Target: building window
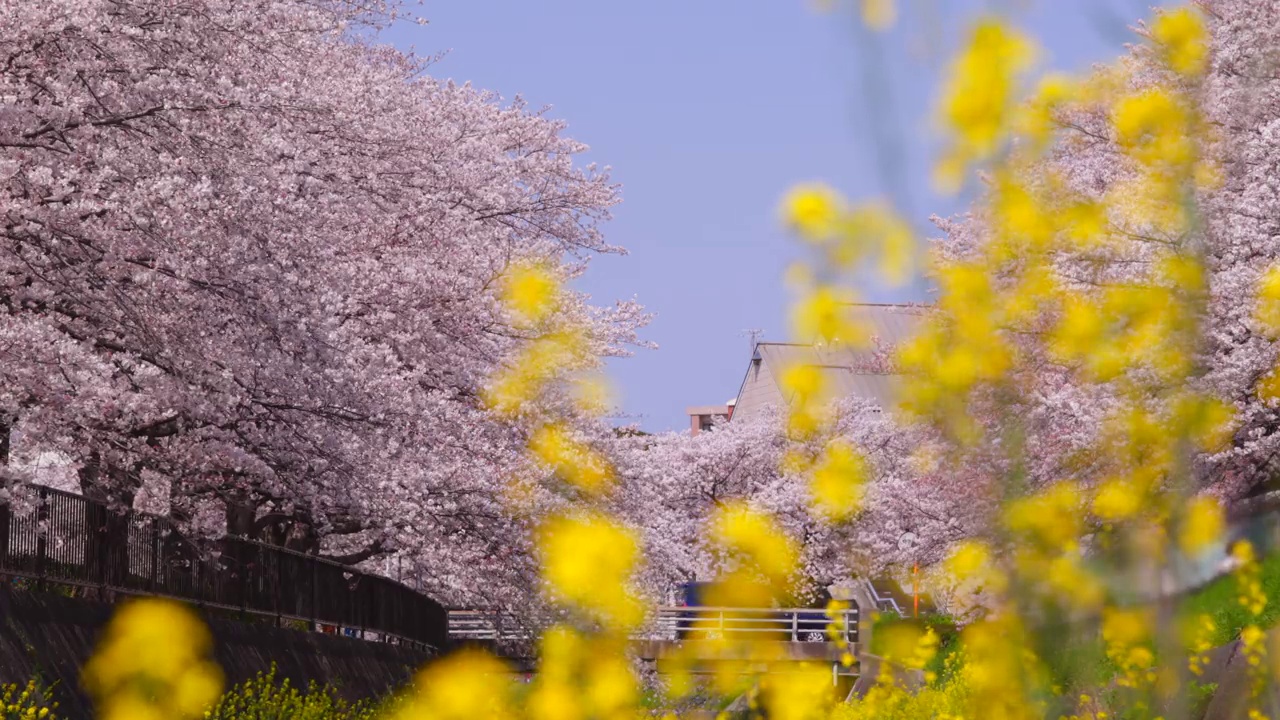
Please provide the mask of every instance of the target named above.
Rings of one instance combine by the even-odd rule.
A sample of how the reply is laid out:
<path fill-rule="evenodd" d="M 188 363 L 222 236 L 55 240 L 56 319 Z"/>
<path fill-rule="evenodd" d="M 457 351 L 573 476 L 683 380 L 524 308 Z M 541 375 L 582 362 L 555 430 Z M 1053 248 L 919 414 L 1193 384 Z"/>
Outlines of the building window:
<path fill-rule="evenodd" d="M 699 427 L 700 431 L 707 431 L 711 429 L 713 425 L 712 416 L 708 415 L 699 415 Z"/>

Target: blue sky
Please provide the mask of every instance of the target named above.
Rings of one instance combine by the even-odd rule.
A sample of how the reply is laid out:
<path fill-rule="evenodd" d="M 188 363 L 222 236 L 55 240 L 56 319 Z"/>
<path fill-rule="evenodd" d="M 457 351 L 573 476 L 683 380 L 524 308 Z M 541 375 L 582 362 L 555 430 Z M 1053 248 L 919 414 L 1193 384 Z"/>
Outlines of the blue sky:
<path fill-rule="evenodd" d="M 642 3 L 601 0 L 427 0 L 420 10 L 428 26 L 395 26 L 384 39 L 425 55 L 447 52 L 432 74 L 488 88 L 508 99 L 518 94 L 569 122 L 569 135 L 591 146 L 585 159 L 610 166 L 624 198 L 605 230 L 610 243 L 628 248 L 628 256 L 597 258 L 579 286 L 601 304 L 635 296 L 657 316 L 643 335 L 661 346 L 609 364 L 609 374 L 628 422 L 652 431 L 686 427 L 685 406 L 723 402 L 736 394 L 750 355 L 745 329 L 763 329 L 763 339 L 787 340 L 786 308 L 791 298 L 781 274 L 798 249 L 777 222 L 777 202 L 788 187 L 802 181 L 824 180 L 852 197 L 889 196 L 925 236 L 931 234 L 930 215 L 959 212 L 965 199 L 939 197 L 931 191 L 929 167 L 935 147 L 931 112 L 941 70 L 968 22 L 987 9 L 1008 13 L 1042 45 L 1042 68 L 1077 71 L 1119 55 L 1134 36 L 1125 29 L 1149 13 L 1150 0 L 899 0 L 900 18 L 893 31 L 880 36 L 861 29 L 850 11 L 820 14 L 806 0 L 648 0 Z M 889 289 L 869 282 L 856 290 L 867 301 L 927 299 L 923 285 Z"/>

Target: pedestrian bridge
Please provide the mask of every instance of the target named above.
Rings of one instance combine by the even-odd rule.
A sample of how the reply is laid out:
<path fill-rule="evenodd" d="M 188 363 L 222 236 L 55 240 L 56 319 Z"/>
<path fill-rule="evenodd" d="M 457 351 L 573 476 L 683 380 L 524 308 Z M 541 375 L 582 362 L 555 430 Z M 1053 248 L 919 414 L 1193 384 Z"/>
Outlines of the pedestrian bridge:
<path fill-rule="evenodd" d="M 845 652 L 857 655 L 860 617 L 857 606 L 832 612 L 813 608 L 743 608 L 700 606 L 658 607 L 648 625 L 632 635 L 633 648 L 640 658 L 657 661 L 680 654 L 687 657 L 691 651 L 700 659 L 747 659 L 743 657 L 726 658 L 724 654 L 743 654 L 757 642 L 770 644 L 770 654 L 797 661 L 801 660 L 838 662 Z M 504 653 L 528 654 L 534 631 L 522 626 L 510 615 L 482 610 L 451 610 L 448 618 L 449 638 L 454 643 L 475 643 L 494 646 Z"/>

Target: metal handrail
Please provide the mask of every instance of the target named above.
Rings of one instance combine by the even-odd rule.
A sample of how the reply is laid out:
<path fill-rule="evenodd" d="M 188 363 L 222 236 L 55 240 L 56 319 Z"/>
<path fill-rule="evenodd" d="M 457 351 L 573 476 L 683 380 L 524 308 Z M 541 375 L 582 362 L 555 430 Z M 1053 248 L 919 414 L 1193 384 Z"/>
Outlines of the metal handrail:
<path fill-rule="evenodd" d="M 277 619 L 277 624 L 290 619 L 351 630 L 363 639 L 378 638 L 439 650 L 447 643 L 447 618 L 443 607 L 430 598 L 389 578 L 365 573 L 354 568 L 260 542 L 230 536 L 203 543 L 182 536 L 166 517 L 129 510 L 119 511 L 80 495 L 42 486 L 26 486 L 32 494 L 32 510 L 19 513 L 8 503 L 0 503 L 0 575 L 29 578 L 39 583 L 102 589 L 129 595 L 174 597 L 200 606 Z"/>
<path fill-rule="evenodd" d="M 776 640 L 780 632 L 791 642 L 813 641 L 813 636 L 818 635 L 824 643 L 830 640 L 830 625 L 836 624 L 845 640 L 851 642 L 857 642 L 859 612 L 856 607 L 829 613 L 823 608 L 751 608 L 708 606 L 660 607 L 656 616 L 663 625 L 674 630 L 675 639 L 703 633 L 719 638 L 744 634 L 769 635 Z"/>
<path fill-rule="evenodd" d="M 498 622 L 507 615 L 491 611 L 475 610 L 450 610 L 448 614 L 449 637 L 454 640 L 511 641 L 529 640 L 533 637 L 532 633 L 516 624 Z"/>
<path fill-rule="evenodd" d="M 901 617 L 907 616 L 892 597 L 882 597 L 875 588 L 873 583 L 868 579 L 863 580 L 867 590 L 878 609 L 891 609 Z"/>
<path fill-rule="evenodd" d="M 856 606 L 829 614 L 823 608 L 751 608 L 712 606 L 663 606 L 655 609 L 648 628 L 633 635 L 633 639 L 674 641 L 702 634 L 724 637 L 743 634 L 772 635 L 771 639 L 778 640 L 781 633 L 791 642 L 813 641 L 812 635 L 821 635 L 823 642 L 830 641 L 829 627 L 834 621 L 847 642 L 857 642 L 859 613 Z M 473 610 L 450 610 L 449 615 L 449 634 L 452 639 L 466 641 L 516 641 L 532 639 L 533 633 L 515 623 L 500 622 L 507 616 L 493 611 Z"/>

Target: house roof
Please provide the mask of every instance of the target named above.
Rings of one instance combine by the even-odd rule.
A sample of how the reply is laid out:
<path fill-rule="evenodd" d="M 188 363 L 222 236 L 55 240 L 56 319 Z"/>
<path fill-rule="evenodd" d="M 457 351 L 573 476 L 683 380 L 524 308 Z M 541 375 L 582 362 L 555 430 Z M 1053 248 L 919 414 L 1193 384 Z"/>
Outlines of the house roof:
<path fill-rule="evenodd" d="M 835 347 L 790 343 L 762 342 L 756 343 L 751 363 L 738 393 L 734 419 L 751 416 L 768 404 L 785 405 L 792 399 L 785 397 L 778 383 L 778 377 L 782 369 L 796 365 L 804 365 L 818 368 L 835 394 L 841 397 L 861 397 L 885 407 L 893 402 L 900 376 L 880 370 L 883 364 L 877 360 L 878 349 L 896 347 L 915 333 L 924 317 L 924 307 L 917 305 L 885 304 L 857 304 L 854 319 L 865 325 L 874 343 L 867 348 Z"/>

